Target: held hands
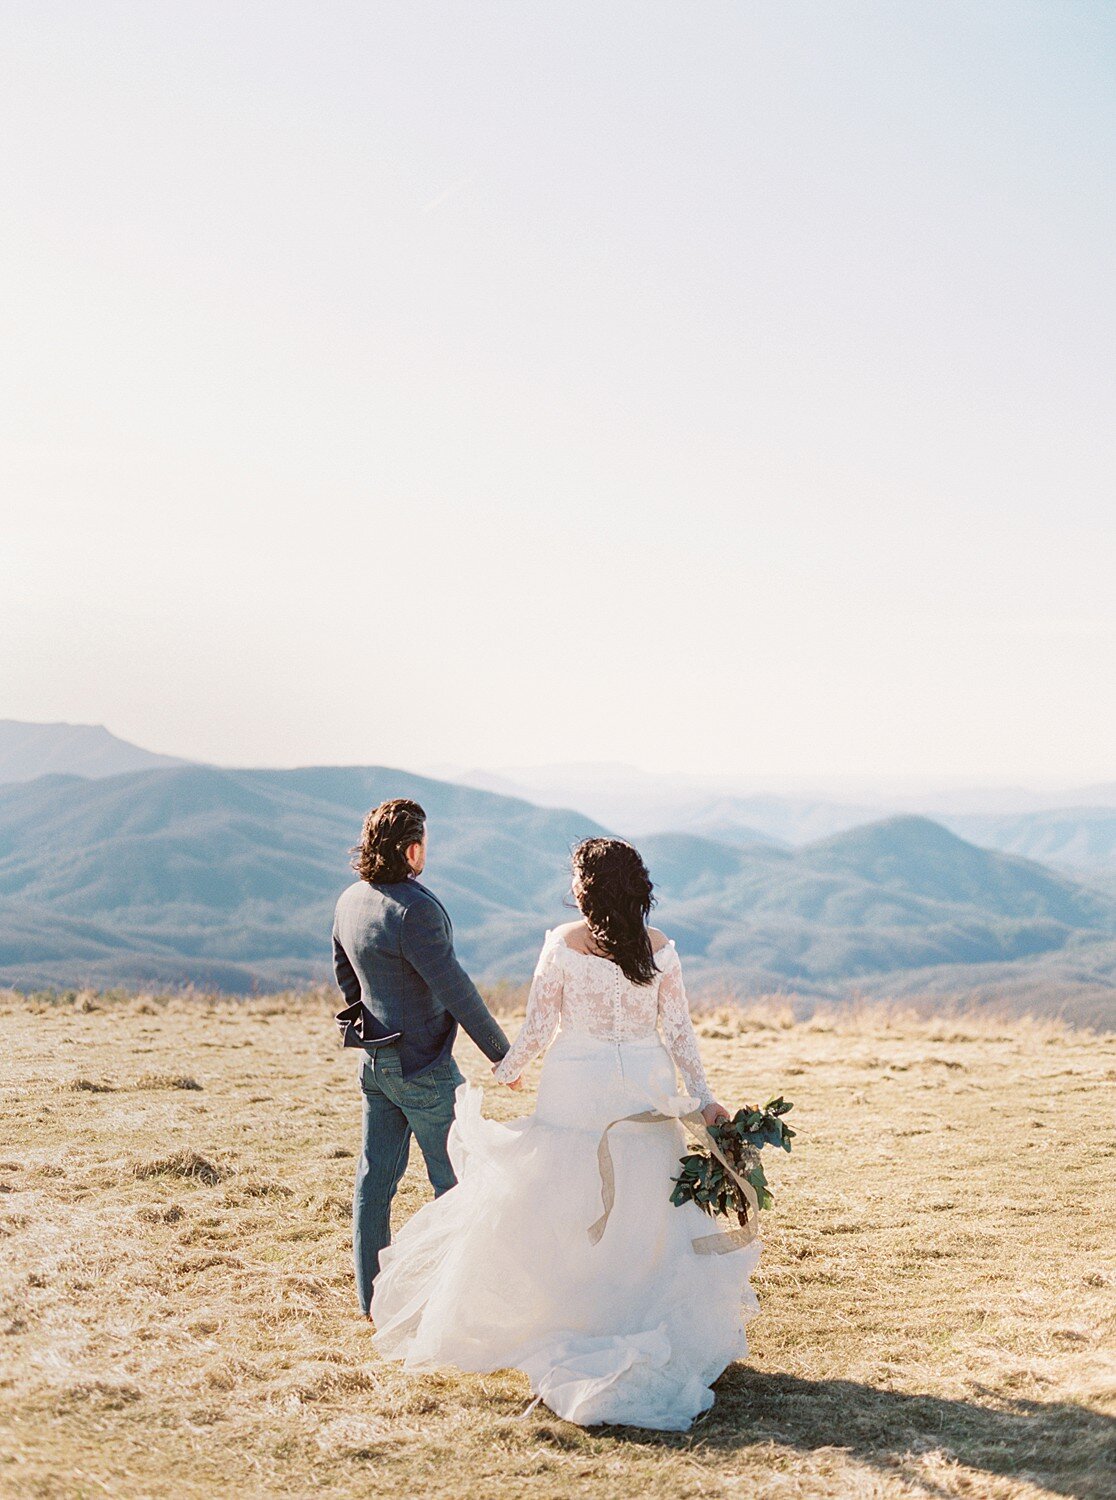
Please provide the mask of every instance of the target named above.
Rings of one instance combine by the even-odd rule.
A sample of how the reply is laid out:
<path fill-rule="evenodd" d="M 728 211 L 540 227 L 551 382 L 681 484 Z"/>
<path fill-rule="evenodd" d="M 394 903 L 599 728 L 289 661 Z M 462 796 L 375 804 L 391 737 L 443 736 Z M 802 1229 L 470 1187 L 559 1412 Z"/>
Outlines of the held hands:
<path fill-rule="evenodd" d="M 512 1089 L 518 1090 L 522 1088 L 522 1077 L 507 1081 L 507 1086 Z M 499 1064 L 492 1064 L 492 1070 L 494 1074 Z"/>

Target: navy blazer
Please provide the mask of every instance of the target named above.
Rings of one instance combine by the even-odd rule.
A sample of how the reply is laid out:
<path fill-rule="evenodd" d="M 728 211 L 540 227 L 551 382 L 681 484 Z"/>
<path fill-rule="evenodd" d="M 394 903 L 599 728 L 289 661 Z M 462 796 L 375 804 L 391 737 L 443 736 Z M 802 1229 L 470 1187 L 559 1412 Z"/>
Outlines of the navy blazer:
<path fill-rule="evenodd" d="M 338 984 L 350 1004 L 361 1001 L 384 1030 L 403 1034 L 397 1046 L 404 1078 L 418 1074 L 451 1056 L 459 1022 L 489 1060 L 499 1062 L 509 1049 L 508 1039 L 454 954 L 449 914 L 431 891 L 412 876 L 398 882 L 380 883 L 358 880 L 341 894 L 336 906 L 333 930 L 334 970 Z"/>

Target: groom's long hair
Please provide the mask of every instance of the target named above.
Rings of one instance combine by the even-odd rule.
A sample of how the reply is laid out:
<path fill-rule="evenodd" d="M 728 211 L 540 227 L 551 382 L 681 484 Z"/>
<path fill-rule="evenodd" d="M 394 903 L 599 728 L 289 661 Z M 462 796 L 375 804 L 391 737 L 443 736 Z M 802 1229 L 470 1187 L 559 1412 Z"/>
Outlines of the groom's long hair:
<path fill-rule="evenodd" d="M 421 843 L 425 833 L 425 811 L 417 802 L 403 797 L 385 801 L 370 811 L 364 821 L 360 843 L 350 851 L 353 855 L 352 867 L 363 880 L 381 883 L 394 883 L 407 879 L 411 872 L 406 856 L 407 849 L 414 843 Z"/>
<path fill-rule="evenodd" d="M 657 972 L 645 921 L 655 900 L 648 870 L 637 850 L 621 839 L 594 837 L 583 840 L 572 850 L 572 862 L 581 884 L 579 905 L 596 945 L 618 965 L 633 984 L 650 985 Z"/>

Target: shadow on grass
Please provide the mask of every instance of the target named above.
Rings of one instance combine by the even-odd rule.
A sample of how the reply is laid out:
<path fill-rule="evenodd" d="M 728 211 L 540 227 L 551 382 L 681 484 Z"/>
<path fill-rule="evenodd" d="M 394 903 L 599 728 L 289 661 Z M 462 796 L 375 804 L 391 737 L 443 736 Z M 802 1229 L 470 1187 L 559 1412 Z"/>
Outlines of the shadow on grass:
<path fill-rule="evenodd" d="M 1116 1419 L 1074 1403 L 988 1397 L 995 1405 L 890 1391 L 842 1379 L 812 1380 L 735 1365 L 716 1383 L 717 1404 L 685 1435 L 671 1435 L 632 1428 L 612 1429 L 628 1443 L 700 1445 L 708 1456 L 771 1442 L 799 1450 L 836 1449 L 887 1472 L 916 1479 L 912 1458 L 931 1449 L 972 1470 L 1018 1480 L 1028 1478 L 1055 1493 L 1081 1500 L 1110 1500 L 1116 1493 Z M 920 1469 L 917 1484 L 933 1492 L 934 1482 Z"/>

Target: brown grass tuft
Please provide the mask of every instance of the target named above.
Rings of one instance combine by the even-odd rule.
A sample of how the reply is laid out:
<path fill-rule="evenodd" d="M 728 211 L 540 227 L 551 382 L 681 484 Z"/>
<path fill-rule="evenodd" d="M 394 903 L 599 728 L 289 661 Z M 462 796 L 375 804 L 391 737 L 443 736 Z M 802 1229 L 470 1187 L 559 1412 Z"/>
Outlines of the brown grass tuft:
<path fill-rule="evenodd" d="M 151 1223 L 168 1224 L 180 1221 L 184 1216 L 184 1211 L 180 1205 L 172 1203 L 167 1205 L 141 1205 L 136 1211 L 136 1218 L 144 1222 Z"/>
<path fill-rule="evenodd" d="M 161 1090 L 202 1091 L 202 1085 L 191 1075 L 154 1073 L 146 1073 L 139 1076 L 131 1086 L 136 1090 Z"/>
<path fill-rule="evenodd" d="M 351 1220 L 352 1212 L 352 1197 L 335 1194 L 314 1194 L 305 1200 L 306 1210 L 310 1216 L 328 1218 L 340 1223 L 348 1224 Z"/>
<path fill-rule="evenodd" d="M 213 1186 L 223 1181 L 226 1173 L 211 1161 L 191 1150 L 183 1150 L 165 1157 L 134 1164 L 132 1171 L 133 1176 L 140 1179 L 163 1176 L 198 1180 L 207 1185 Z"/>
<path fill-rule="evenodd" d="M 142 1391 L 127 1381 L 104 1379 L 75 1380 L 58 1388 L 55 1395 L 55 1402 L 59 1412 L 72 1412 L 82 1409 L 92 1409 L 99 1412 L 113 1412 L 142 1400 Z"/>
<path fill-rule="evenodd" d="M 275 1178 L 257 1178 L 242 1176 L 236 1181 L 236 1192 L 246 1199 L 276 1197 L 287 1198 L 292 1196 L 293 1190 L 289 1185 Z"/>

